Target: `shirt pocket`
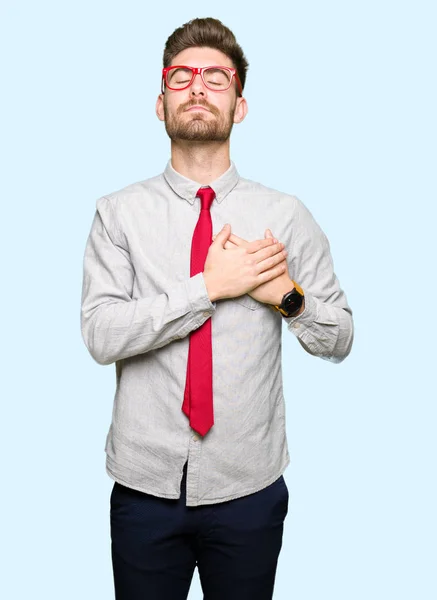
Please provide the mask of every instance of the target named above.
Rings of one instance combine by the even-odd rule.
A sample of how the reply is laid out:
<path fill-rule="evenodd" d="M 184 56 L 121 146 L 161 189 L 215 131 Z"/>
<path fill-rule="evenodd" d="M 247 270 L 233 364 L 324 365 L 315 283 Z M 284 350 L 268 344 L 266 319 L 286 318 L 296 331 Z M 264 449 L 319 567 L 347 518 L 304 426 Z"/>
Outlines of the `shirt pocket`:
<path fill-rule="evenodd" d="M 260 309 L 263 305 L 263 303 L 259 302 L 251 297 L 248 293 L 243 295 L 235 298 L 233 300 L 237 303 L 243 306 L 248 309 L 252 310 L 256 310 Z"/>

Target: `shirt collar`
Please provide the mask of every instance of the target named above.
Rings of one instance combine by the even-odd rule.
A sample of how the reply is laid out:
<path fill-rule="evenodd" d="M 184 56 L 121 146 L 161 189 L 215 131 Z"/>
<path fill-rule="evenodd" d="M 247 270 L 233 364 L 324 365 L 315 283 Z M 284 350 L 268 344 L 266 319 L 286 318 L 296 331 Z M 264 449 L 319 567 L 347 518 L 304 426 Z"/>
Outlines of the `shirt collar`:
<path fill-rule="evenodd" d="M 173 168 L 170 158 L 168 162 L 163 174 L 167 182 L 177 195 L 193 204 L 197 192 L 202 185 L 182 175 Z M 229 169 L 218 178 L 209 184 L 216 194 L 216 200 L 220 203 L 230 192 L 236 185 L 239 179 L 239 174 L 232 160 Z"/>

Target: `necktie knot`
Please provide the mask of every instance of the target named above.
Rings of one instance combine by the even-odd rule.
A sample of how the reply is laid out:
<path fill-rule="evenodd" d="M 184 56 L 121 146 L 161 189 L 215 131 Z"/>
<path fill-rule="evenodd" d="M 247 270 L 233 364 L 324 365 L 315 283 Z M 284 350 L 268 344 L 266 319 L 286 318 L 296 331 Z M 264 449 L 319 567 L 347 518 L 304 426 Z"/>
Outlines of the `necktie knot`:
<path fill-rule="evenodd" d="M 210 210 L 211 205 L 215 197 L 215 193 L 213 189 L 209 187 L 202 187 L 197 191 L 196 197 L 199 197 L 201 202 L 201 210 Z"/>

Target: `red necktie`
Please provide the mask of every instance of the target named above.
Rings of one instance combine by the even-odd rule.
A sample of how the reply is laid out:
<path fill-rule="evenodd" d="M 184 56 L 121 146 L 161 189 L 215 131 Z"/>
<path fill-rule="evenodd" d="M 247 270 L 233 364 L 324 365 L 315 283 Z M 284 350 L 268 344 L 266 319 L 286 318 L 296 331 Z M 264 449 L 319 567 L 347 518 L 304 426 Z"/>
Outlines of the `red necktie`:
<path fill-rule="evenodd" d="M 214 423 L 213 408 L 212 377 L 212 351 L 211 328 L 211 317 L 198 328 L 190 333 L 186 384 L 182 409 L 190 420 L 190 426 L 203 437 L 207 433 Z M 196 196 L 200 198 L 201 204 L 200 215 L 193 234 L 191 250 L 191 262 L 190 273 L 191 277 L 203 271 L 207 254 L 212 241 L 212 224 L 210 212 L 210 208 L 215 196 L 214 190 L 208 186 L 198 189 Z"/>

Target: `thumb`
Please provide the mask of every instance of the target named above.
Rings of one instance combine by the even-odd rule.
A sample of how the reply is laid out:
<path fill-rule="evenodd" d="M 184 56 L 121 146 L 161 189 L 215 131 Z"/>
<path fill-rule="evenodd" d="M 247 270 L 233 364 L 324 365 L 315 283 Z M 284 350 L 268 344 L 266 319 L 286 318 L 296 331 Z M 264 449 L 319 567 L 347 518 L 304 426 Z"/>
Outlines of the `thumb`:
<path fill-rule="evenodd" d="M 274 237 L 270 229 L 266 229 L 265 236 L 265 238 L 272 238 Z"/>

